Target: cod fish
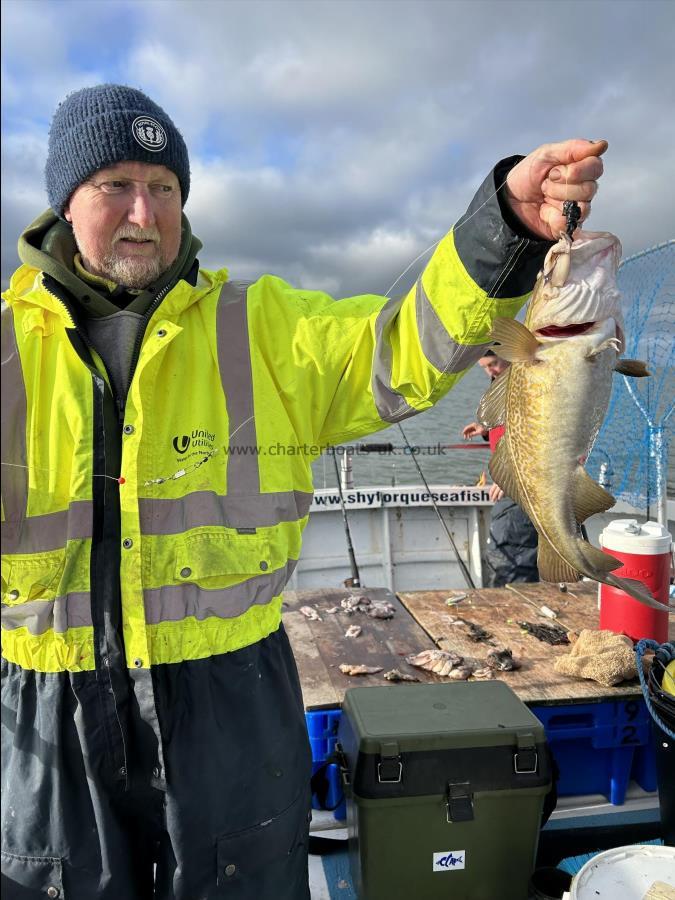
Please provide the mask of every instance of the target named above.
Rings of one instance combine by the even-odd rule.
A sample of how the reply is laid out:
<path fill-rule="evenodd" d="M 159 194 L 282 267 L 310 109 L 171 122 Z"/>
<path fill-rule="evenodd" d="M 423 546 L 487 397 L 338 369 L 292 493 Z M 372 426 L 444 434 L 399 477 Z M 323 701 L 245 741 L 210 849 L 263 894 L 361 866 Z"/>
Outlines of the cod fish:
<path fill-rule="evenodd" d="M 611 574 L 623 563 L 584 540 L 580 526 L 590 516 L 610 509 L 616 500 L 587 474 L 582 463 L 590 452 L 606 414 L 610 399 L 613 371 L 635 378 L 650 375 L 643 362 L 618 358 L 624 346 L 623 319 L 615 276 L 622 251 L 618 238 L 608 233 L 582 232 L 574 244 L 565 233 L 549 251 L 535 285 L 524 325 L 512 319 L 496 318 L 492 332 L 497 354 L 513 363 L 493 383 L 479 404 L 478 419 L 488 427 L 505 424 L 505 433 L 488 465 L 493 479 L 530 517 L 539 535 L 538 566 L 541 579 L 555 583 L 579 581 L 582 576 L 612 585 L 652 608 L 664 609 L 641 582 Z"/>

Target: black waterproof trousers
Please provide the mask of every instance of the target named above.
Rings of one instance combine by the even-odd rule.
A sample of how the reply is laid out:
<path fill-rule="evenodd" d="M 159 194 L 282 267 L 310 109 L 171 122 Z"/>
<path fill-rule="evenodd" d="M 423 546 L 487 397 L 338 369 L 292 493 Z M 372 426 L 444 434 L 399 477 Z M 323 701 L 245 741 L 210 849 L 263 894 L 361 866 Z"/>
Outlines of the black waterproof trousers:
<path fill-rule="evenodd" d="M 538 535 L 534 526 L 523 510 L 511 498 L 505 497 L 494 504 L 492 511 L 489 538 L 487 544 L 486 562 L 487 566 L 486 581 L 488 587 L 501 587 L 508 583 L 517 582 L 539 582 L 539 575 L 537 567 Z"/>
<path fill-rule="evenodd" d="M 132 679 L 128 679 L 128 702 L 119 705 L 119 728 L 126 744 L 126 781 L 112 762 L 109 737 L 113 730 L 104 713 L 97 672 L 42 674 L 2 661 L 2 900 L 212 900 L 309 900 L 307 867 L 311 758 L 296 667 L 283 626 L 265 640 L 235 652 L 201 660 L 154 667 L 152 677 L 164 753 L 166 791 L 152 786 L 157 747 L 154 735 L 138 713 Z"/>

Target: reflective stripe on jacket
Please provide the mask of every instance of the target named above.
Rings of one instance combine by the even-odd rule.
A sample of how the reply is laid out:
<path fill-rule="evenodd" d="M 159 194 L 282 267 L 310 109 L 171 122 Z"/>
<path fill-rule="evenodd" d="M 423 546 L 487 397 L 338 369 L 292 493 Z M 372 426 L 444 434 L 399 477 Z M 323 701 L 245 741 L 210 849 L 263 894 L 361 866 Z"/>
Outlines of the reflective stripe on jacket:
<path fill-rule="evenodd" d="M 99 359 L 84 347 L 71 313 L 36 270 L 23 265 L 12 279 L 2 317 L 2 416 L 3 656 L 23 667 L 45 672 L 91 670 L 98 667 L 94 635 L 97 612 L 96 592 L 105 590 L 109 572 L 101 558 L 106 526 L 100 511 L 119 503 L 119 571 L 125 653 L 130 669 L 197 659 L 238 649 L 263 638 L 280 626 L 282 590 L 298 559 L 312 493 L 311 464 L 327 445 L 363 436 L 432 406 L 483 353 L 494 315 L 514 316 L 525 300 L 527 287 L 516 298 L 502 297 L 479 277 L 477 259 L 460 258 L 452 233 L 442 240 L 415 286 L 400 301 L 367 294 L 336 302 L 323 293 L 293 288 L 277 277 L 265 276 L 248 285 L 229 281 L 226 270 L 202 272 L 195 287 L 181 280 L 158 304 L 146 326 L 126 403 L 120 465 L 116 465 L 101 438 L 122 424 L 110 419 L 109 387 Z M 504 267 L 510 264 L 514 243 L 527 240 L 514 238 L 504 250 Z"/>

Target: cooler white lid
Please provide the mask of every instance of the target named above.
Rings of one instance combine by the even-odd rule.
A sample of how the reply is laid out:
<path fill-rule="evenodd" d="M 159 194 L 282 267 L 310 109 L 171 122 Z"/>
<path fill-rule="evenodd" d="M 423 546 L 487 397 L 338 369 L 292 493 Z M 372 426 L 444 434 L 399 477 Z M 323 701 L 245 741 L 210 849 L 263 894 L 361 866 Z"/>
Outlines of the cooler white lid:
<path fill-rule="evenodd" d="M 600 535 L 600 543 L 604 549 L 641 555 L 666 553 L 670 551 L 672 537 L 666 528 L 657 522 L 651 521 L 644 523 L 638 523 L 638 519 L 617 519 L 607 525 Z"/>

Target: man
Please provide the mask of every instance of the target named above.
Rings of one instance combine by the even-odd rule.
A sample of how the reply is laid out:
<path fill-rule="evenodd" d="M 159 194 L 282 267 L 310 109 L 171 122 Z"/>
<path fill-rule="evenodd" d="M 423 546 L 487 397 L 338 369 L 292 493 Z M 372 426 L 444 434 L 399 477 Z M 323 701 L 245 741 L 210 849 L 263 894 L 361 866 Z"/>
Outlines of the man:
<path fill-rule="evenodd" d="M 572 140 L 504 161 L 488 176 L 459 227 L 442 241 L 417 284 L 402 301 L 366 295 L 336 302 L 320 292 L 296 289 L 269 274 L 248 285 L 197 265 L 199 245 L 181 211 L 191 186 L 187 150 L 169 115 L 141 92 L 120 85 L 104 85 L 72 93 L 56 110 L 50 133 L 46 180 L 51 209 L 29 227 L 18 244 L 23 264 L 12 278 L 3 315 L 3 535 L 6 560 L 3 667 L 3 885 L 7 897 L 123 898 L 306 900 L 310 757 L 297 672 L 281 622 L 281 592 L 298 556 L 312 494 L 311 463 L 326 445 L 360 437 L 431 406 L 484 351 L 494 315 L 515 315 L 531 287 L 549 243 L 563 226 L 563 198 L 578 199 L 586 217 L 606 144 Z"/>
<path fill-rule="evenodd" d="M 487 543 L 486 563 L 488 568 L 487 587 L 500 587 L 513 582 L 539 582 L 539 575 L 537 566 L 538 534 L 530 519 L 516 502 L 505 496 L 503 489 L 498 484 L 491 484 L 489 492 L 490 498 L 494 504 L 491 513 L 490 533 Z M 477 422 L 473 422 L 463 428 L 462 435 L 467 440 L 479 435 L 490 444 L 490 449 L 494 453 L 505 429 L 503 425 L 489 429 Z M 477 362 L 493 382 L 511 364 L 491 350 L 487 350 Z"/>

